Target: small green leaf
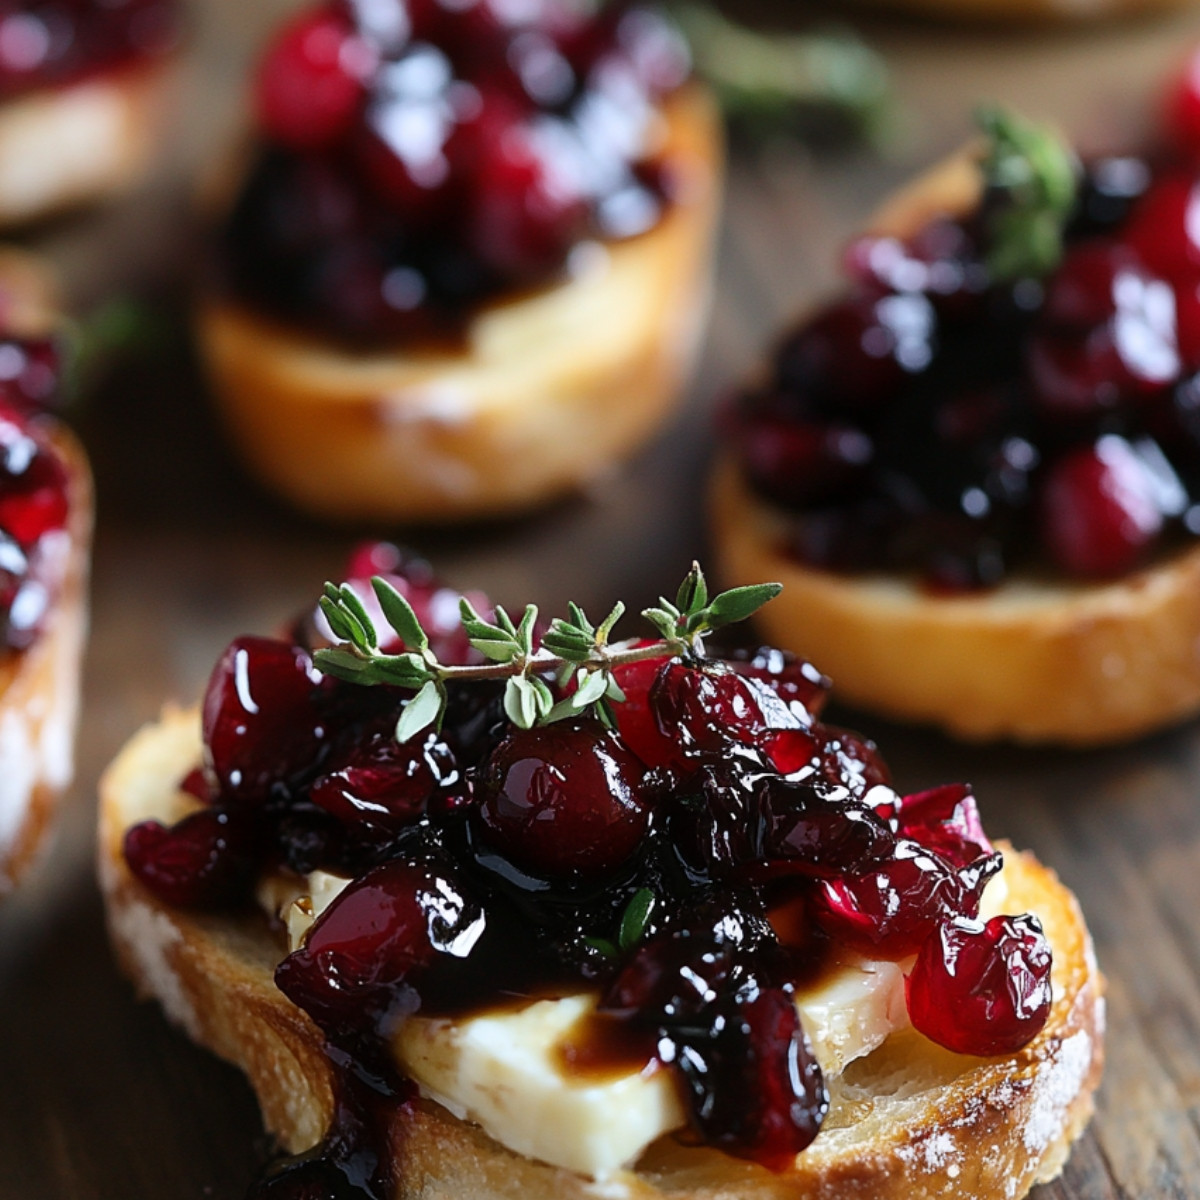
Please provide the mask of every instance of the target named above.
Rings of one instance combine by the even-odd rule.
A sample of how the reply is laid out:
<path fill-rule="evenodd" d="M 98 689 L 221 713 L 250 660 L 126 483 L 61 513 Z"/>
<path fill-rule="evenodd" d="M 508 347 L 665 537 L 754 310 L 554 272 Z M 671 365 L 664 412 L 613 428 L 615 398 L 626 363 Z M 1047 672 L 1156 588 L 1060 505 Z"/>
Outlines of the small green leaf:
<path fill-rule="evenodd" d="M 351 614 L 347 613 L 337 602 L 323 595 L 318 601 L 319 606 L 335 637 L 353 644 L 364 650 L 367 649 L 364 632 L 358 627 Z"/>
<path fill-rule="evenodd" d="M 510 663 L 520 655 L 519 647 L 510 641 L 501 642 L 474 638 L 469 638 L 470 644 L 492 662 L 501 663 Z"/>
<path fill-rule="evenodd" d="M 543 680 L 536 676 L 527 676 L 535 694 L 538 723 L 543 723 L 554 706 L 554 699 L 551 690 Z"/>
<path fill-rule="evenodd" d="M 605 698 L 609 700 L 621 703 L 625 702 L 627 698 L 624 692 L 617 681 L 614 675 L 610 673 L 607 677 L 607 686 L 605 692 Z"/>
<path fill-rule="evenodd" d="M 580 606 L 569 600 L 568 607 L 572 625 L 579 630 L 591 641 L 596 631 Z"/>
<path fill-rule="evenodd" d="M 614 607 L 595 632 L 595 640 L 597 644 L 602 645 L 606 644 L 614 627 L 625 611 L 626 607 L 623 602 L 618 601 Z"/>
<path fill-rule="evenodd" d="M 533 654 L 533 640 L 534 630 L 538 614 L 537 606 L 530 604 L 526 608 L 516 633 L 516 639 L 521 648 L 522 653 L 527 657 Z"/>
<path fill-rule="evenodd" d="M 521 729 L 531 729 L 537 722 L 538 712 L 537 695 L 528 678 L 524 676 L 512 676 L 506 683 L 503 703 L 506 714 L 511 721 Z"/>
<path fill-rule="evenodd" d="M 657 629 L 661 636 L 667 639 L 672 639 L 678 637 L 678 631 L 675 617 L 663 609 L 659 608 L 649 608 L 642 611 L 641 615 Z"/>
<path fill-rule="evenodd" d="M 606 729 L 615 730 L 619 727 L 614 713 L 610 704 L 606 698 L 601 698 L 596 704 L 594 709 L 596 716 L 600 722 Z"/>
<path fill-rule="evenodd" d="M 517 639 L 517 629 L 506 610 L 503 606 L 497 605 L 495 608 L 496 625 L 507 635 L 515 640 Z"/>
<path fill-rule="evenodd" d="M 622 918 L 618 935 L 618 946 L 623 953 L 633 948 L 643 937 L 656 902 L 655 894 L 649 888 L 640 888 L 633 896 L 626 907 Z"/>
<path fill-rule="evenodd" d="M 616 945 L 611 941 L 607 939 L 595 937 L 584 937 L 584 944 L 608 958 L 618 958 L 618 951 Z"/>
<path fill-rule="evenodd" d="M 339 590 L 339 596 L 342 606 L 351 613 L 361 628 L 365 637 L 365 649 L 375 649 L 378 644 L 377 633 L 372 620 L 355 589 L 350 584 L 343 584 Z"/>
<path fill-rule="evenodd" d="M 607 673 L 601 670 L 588 671 L 581 669 L 576 676 L 577 689 L 572 699 L 573 705 L 578 712 L 596 702 L 604 696 L 607 686 Z"/>
<path fill-rule="evenodd" d="M 324 673 L 354 682 L 358 682 L 358 677 L 372 666 L 371 662 L 342 647 L 320 648 L 314 654 L 315 665 Z"/>
<path fill-rule="evenodd" d="M 704 610 L 705 622 L 708 628 L 715 629 L 744 620 L 782 592 L 782 583 L 763 583 L 735 588 L 719 594 Z"/>
<path fill-rule="evenodd" d="M 408 649 L 422 653 L 429 647 L 429 640 L 408 600 L 386 579 L 377 576 L 372 578 L 371 583 L 385 617 Z"/>
<path fill-rule="evenodd" d="M 570 662 L 586 662 L 591 656 L 594 648 L 592 642 L 588 640 L 581 641 L 575 637 L 558 631 L 550 631 L 542 638 L 542 647 L 551 653 Z"/>
<path fill-rule="evenodd" d="M 705 578 L 698 562 L 694 561 L 687 576 L 681 584 L 677 594 L 676 605 L 683 615 L 691 615 L 703 609 L 708 602 L 708 590 Z"/>
<path fill-rule="evenodd" d="M 554 704 L 541 720 L 541 724 L 552 724 L 565 719 L 577 717 L 579 712 L 573 706 L 573 696 L 562 699 Z"/>
<path fill-rule="evenodd" d="M 402 744 L 406 743 L 423 730 L 440 721 L 444 704 L 444 697 L 435 680 L 427 681 L 404 708 L 397 722 L 395 735 L 397 741 Z"/>

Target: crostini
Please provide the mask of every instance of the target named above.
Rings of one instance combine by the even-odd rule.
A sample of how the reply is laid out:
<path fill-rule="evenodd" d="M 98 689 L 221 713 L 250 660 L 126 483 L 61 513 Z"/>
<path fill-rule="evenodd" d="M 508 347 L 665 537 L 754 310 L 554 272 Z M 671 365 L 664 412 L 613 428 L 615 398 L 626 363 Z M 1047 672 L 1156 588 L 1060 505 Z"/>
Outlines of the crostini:
<path fill-rule="evenodd" d="M 779 344 L 766 372 L 731 403 L 711 501 L 719 566 L 729 582 L 767 575 L 786 581 L 786 599 L 763 614 L 767 636 L 827 664 L 847 701 L 902 719 L 933 723 L 959 736 L 1084 745 L 1132 737 L 1200 712 L 1200 616 L 1193 601 L 1200 570 L 1200 425 L 1196 423 L 1200 264 L 1183 214 L 1196 183 L 1195 160 L 1181 149 L 1163 166 L 1132 156 L 1109 156 L 1079 167 L 1054 135 L 996 114 L 990 141 L 946 163 L 892 199 L 847 254 L 851 290 L 801 321 Z"/>
<path fill-rule="evenodd" d="M 660 16 L 621 5 L 596 19 L 559 0 L 515 7 L 495 2 L 414 4 L 389 0 L 380 6 L 325 4 L 288 24 L 264 58 L 257 83 L 259 147 L 221 232 L 217 277 L 199 305 L 199 339 L 218 405 L 237 448 L 254 473 L 298 506 L 328 518 L 446 521 L 526 510 L 607 474 L 659 428 L 672 410 L 695 352 L 706 308 L 721 159 L 719 122 L 707 92 L 689 80 L 686 47 Z"/>
<path fill-rule="evenodd" d="M 24 2 L 7 5 L 0 19 L 0 226 L 21 225 L 76 206 L 125 191 L 141 178 L 159 142 L 173 49 L 177 44 L 181 21 L 177 0 L 130 0 L 118 5 L 89 0 L 64 6 Z"/>
<path fill-rule="evenodd" d="M 859 1197 L 1016 1197 L 1057 1174 L 1089 1114 L 1103 1059 L 1104 988 L 1072 894 L 1031 857 L 987 841 L 969 787 L 954 785 L 901 797 L 872 743 L 818 720 L 829 682 L 807 664 L 772 649 L 721 659 L 697 655 L 706 634 L 759 604 L 773 589 L 709 597 L 696 570 L 673 608 L 653 613 L 660 640 L 614 643 L 577 608 L 536 640 L 533 620 L 464 604 L 462 627 L 448 620 L 444 590 L 395 559 L 387 575 L 328 588 L 321 613 L 280 639 L 238 638 L 218 662 L 200 710 L 172 711 L 130 741 L 101 782 L 100 870 L 114 945 L 127 974 L 195 1039 L 247 1071 L 269 1128 L 295 1157 L 274 1164 L 260 1184 L 262 1197 L 694 1197 L 815 1199 L 852 1183 Z"/>
<path fill-rule="evenodd" d="M 60 796 L 71 781 L 82 655 L 87 623 L 87 592 L 92 516 L 91 475 L 84 452 L 71 433 L 44 410 L 57 399 L 61 383 L 55 290 L 41 265 L 27 254 L 0 249 L 0 586 L 0 838 L 0 896 L 12 889 L 46 843 Z"/>

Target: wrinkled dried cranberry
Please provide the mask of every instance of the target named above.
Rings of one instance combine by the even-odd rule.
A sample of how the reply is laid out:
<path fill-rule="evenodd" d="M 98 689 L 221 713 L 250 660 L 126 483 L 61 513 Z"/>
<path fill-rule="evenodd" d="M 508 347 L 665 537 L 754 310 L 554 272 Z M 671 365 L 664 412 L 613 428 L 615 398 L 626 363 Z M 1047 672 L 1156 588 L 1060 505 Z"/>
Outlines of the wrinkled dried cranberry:
<path fill-rule="evenodd" d="M 170 905 L 190 909 L 226 909 L 244 904 L 250 897 L 258 868 L 258 840 L 256 824 L 247 814 L 231 810 L 208 808 L 190 814 L 169 828 L 154 819 L 132 826 L 124 835 L 123 854 L 132 872 L 157 898 Z"/>
<path fill-rule="evenodd" d="M 279 788 L 291 785 L 302 773 L 315 767 L 326 736 L 325 722 L 316 704 L 316 690 L 321 680 L 308 654 L 287 642 L 252 636 L 236 639 L 221 656 L 211 676 L 203 701 L 202 720 L 205 767 L 218 794 L 225 800 L 241 803 L 260 803 Z"/>
<path fill-rule="evenodd" d="M 640 791 L 644 767 L 618 737 L 593 720 L 580 719 L 526 730 L 513 729 L 482 764 L 477 778 L 478 818 L 483 840 L 518 868 L 540 878 L 590 880 L 606 875 L 624 863 L 638 847 L 649 825 L 649 811 Z"/>
<path fill-rule="evenodd" d="M 1028 1043 L 1044 1026 L 1051 1008 L 1051 951 L 1036 916 L 995 917 L 986 923 L 958 920 L 943 922 L 919 953 L 906 985 L 909 1014 L 914 1027 L 937 1043 L 960 1053 L 986 1056 L 1012 1053 Z"/>
<path fill-rule="evenodd" d="M 763 645 L 747 656 L 734 655 L 724 661 L 729 668 L 739 674 L 750 676 L 767 685 L 792 711 L 795 716 L 804 723 L 820 714 L 831 688 L 831 681 L 809 662 L 785 650 Z"/>
<path fill-rule="evenodd" d="M 935 850 L 956 867 L 967 866 L 982 857 L 993 853 L 993 848 L 983 829 L 975 799 L 968 785 L 951 784 L 904 796 L 894 807 L 897 828 L 901 836 L 912 839 Z"/>
<path fill-rule="evenodd" d="M 483 933 L 486 923 L 484 912 L 465 887 L 444 870 L 404 860 L 395 860 L 374 868 L 348 886 L 312 926 L 304 945 L 285 958 L 276 970 L 275 981 L 285 995 L 305 1011 L 332 1037 L 369 1033 L 385 1036 L 420 1005 L 414 984 L 441 959 L 451 962 L 466 958 Z"/>

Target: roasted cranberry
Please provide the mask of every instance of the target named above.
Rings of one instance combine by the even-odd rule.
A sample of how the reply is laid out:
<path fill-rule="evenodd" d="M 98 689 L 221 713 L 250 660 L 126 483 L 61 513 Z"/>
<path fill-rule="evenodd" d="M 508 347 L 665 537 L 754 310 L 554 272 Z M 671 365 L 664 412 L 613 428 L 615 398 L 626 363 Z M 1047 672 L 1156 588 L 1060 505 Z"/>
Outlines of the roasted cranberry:
<path fill-rule="evenodd" d="M 34 454 L 18 479 L 9 487 L 0 487 L 0 527 L 28 551 L 47 532 L 63 528 L 66 523 L 68 512 L 66 467 L 57 456 L 35 444 Z"/>
<path fill-rule="evenodd" d="M 266 135 L 291 148 L 304 150 L 329 146 L 346 133 L 362 105 L 365 95 L 364 78 L 371 66 L 371 49 L 357 37 L 354 26 L 339 5 L 327 5 L 295 16 L 280 31 L 266 53 L 257 73 L 255 98 L 259 123 Z"/>
<path fill-rule="evenodd" d="M 592 720 L 575 720 L 511 733 L 494 749 L 480 769 L 477 787 L 479 820 L 485 841 L 515 866 L 540 878 L 592 880 L 610 873 L 626 861 L 638 847 L 649 825 L 649 810 L 639 791 L 645 768 L 619 738 Z"/>
<path fill-rule="evenodd" d="M 1163 278 L 1178 281 L 1195 278 L 1200 271 L 1200 195 L 1197 191 L 1197 181 L 1188 170 L 1164 173 L 1156 180 L 1134 207 L 1122 236 L 1152 271 Z"/>
<path fill-rule="evenodd" d="M 987 922 L 956 920 L 943 922 L 921 950 L 906 984 L 908 1011 L 914 1027 L 939 1044 L 960 1053 L 984 1056 L 1013 1053 L 1028 1043 L 1044 1027 L 1051 1008 L 1051 951 L 1036 916 L 997 917 Z"/>
<path fill-rule="evenodd" d="M 1043 542 L 1054 564 L 1075 575 L 1110 577 L 1128 571 L 1144 558 L 1157 539 L 1163 526 L 1163 515 L 1156 498 L 1153 481 L 1142 459 L 1125 439 L 1109 434 L 1093 444 L 1069 451 L 1050 467 L 1042 490 L 1041 523 Z"/>
<path fill-rule="evenodd" d="M 894 813 L 899 833 L 904 837 L 913 839 L 935 850 L 948 861 L 958 867 L 967 866 L 982 857 L 993 853 L 992 845 L 983 830 L 974 796 L 968 785 L 945 785 L 918 793 L 907 795 L 895 806 Z"/>
<path fill-rule="evenodd" d="M 257 870 L 257 832 L 252 818 L 237 811 L 208 808 L 192 813 L 170 828 L 152 819 L 129 828 L 124 839 L 124 856 L 132 872 L 158 899 L 171 906 L 198 909 L 221 909 L 240 905 L 249 898 Z"/>
<path fill-rule="evenodd" d="M 401 745 L 396 741 L 392 730 L 374 732 L 352 749 L 345 762 L 326 764 L 330 769 L 315 780 L 309 791 L 309 799 L 316 805 L 344 823 L 393 830 L 410 824 L 422 816 L 435 793 L 459 779 L 453 753 L 437 734 L 429 733 L 423 740 Z"/>
<path fill-rule="evenodd" d="M 900 839 L 892 859 L 873 870 L 823 882 L 817 920 L 832 937 L 866 953 L 875 953 L 898 959 L 919 950 L 940 922 L 955 916 L 975 917 L 985 883 L 1001 866 L 997 856 L 958 870 L 938 854 L 914 840 Z"/>
<path fill-rule="evenodd" d="M 933 359 L 936 322 L 929 300 L 918 294 L 896 294 L 879 296 L 868 291 L 832 306 L 787 339 L 777 353 L 776 364 L 780 385 L 828 411 L 843 405 L 847 412 L 871 412 L 888 401 L 908 376 L 923 371 Z"/>
<path fill-rule="evenodd" d="M 1094 239 L 1070 249 L 1062 262 L 1047 282 L 1043 313 L 1044 320 L 1054 326 L 1069 330 L 1086 331 L 1109 320 L 1117 309 L 1117 294 L 1126 279 L 1142 280 L 1147 276 L 1131 247 L 1108 239 Z"/>
<path fill-rule="evenodd" d="M 1164 115 L 1166 128 L 1174 147 L 1193 160 L 1200 160 L 1200 52 L 1193 50 L 1189 55 L 1181 71 L 1169 84 L 1165 94 Z"/>
<path fill-rule="evenodd" d="M 853 426 L 817 420 L 760 418 L 746 420 L 739 431 L 738 438 L 741 459 L 752 483 L 761 493 L 784 505 L 808 506 L 815 503 L 832 501 L 852 493 L 863 484 L 874 449 L 869 436 Z"/>
<path fill-rule="evenodd" d="M 217 662 L 206 691 L 202 712 L 205 767 L 219 796 L 228 801 L 257 803 L 266 799 L 277 787 L 288 787 L 302 772 L 315 767 L 327 732 L 316 702 L 316 689 L 321 680 L 307 653 L 289 643 L 260 637 L 245 637 L 235 640 Z"/>
<path fill-rule="evenodd" d="M 305 1011 L 332 1037 L 351 1031 L 370 1031 L 385 1036 L 419 1005 L 412 984 L 439 963 L 465 959 L 482 935 L 486 924 L 483 911 L 459 882 L 440 869 L 397 859 L 372 869 L 345 889 L 311 928 L 303 946 L 284 959 L 275 972 L 276 982 L 285 995 Z"/>

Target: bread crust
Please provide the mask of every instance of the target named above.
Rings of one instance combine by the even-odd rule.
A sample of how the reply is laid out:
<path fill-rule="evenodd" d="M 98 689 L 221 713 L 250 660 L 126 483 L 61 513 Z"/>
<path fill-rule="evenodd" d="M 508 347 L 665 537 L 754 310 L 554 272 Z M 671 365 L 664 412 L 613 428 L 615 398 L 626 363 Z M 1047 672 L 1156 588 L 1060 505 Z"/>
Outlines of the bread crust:
<path fill-rule="evenodd" d="M 93 506 L 91 477 L 84 451 L 65 427 L 55 426 L 48 440 L 67 465 L 69 515 L 62 577 L 41 633 L 27 649 L 0 651 L 0 896 L 11 890 L 46 845 L 58 803 L 73 774 L 75 730 L 79 703 L 81 662 L 88 617 L 87 595 Z"/>
<path fill-rule="evenodd" d="M 755 618 L 768 639 L 815 661 L 836 680 L 839 696 L 853 704 L 902 720 L 936 725 L 963 739 L 1089 746 L 1130 739 L 1200 713 L 1200 544 L 1162 555 L 1148 567 L 1111 582 L 1074 581 L 1046 572 L 1018 572 L 993 589 L 976 594 L 941 596 L 924 589 L 916 577 L 890 573 L 840 574 L 804 565 L 785 551 L 792 518 L 751 490 L 731 455 L 722 455 L 716 465 L 710 491 L 710 518 L 719 574 L 730 585 L 772 579 L 784 583 L 784 592 Z M 978 202 L 981 191 L 977 146 L 969 146 L 893 194 L 868 222 L 868 231 L 907 238 L 936 216 L 964 214 Z"/>
<path fill-rule="evenodd" d="M 1015 1200 L 1035 1183 L 1055 1177 L 1089 1116 L 1102 1065 L 1103 989 L 1086 929 L 1071 893 L 1030 855 L 1009 855 L 1007 909 L 1039 913 L 1055 954 L 1053 1008 L 1044 1032 L 1017 1054 L 997 1059 L 972 1059 L 941 1050 L 911 1030 L 892 1037 L 833 1084 L 833 1107 L 821 1135 L 788 1172 L 778 1174 L 665 1136 L 649 1148 L 635 1168 L 599 1182 L 513 1154 L 479 1130 L 425 1099 L 397 1112 L 392 1131 L 393 1152 L 401 1166 L 397 1197 L 407 1200 L 725 1200 L 902 1200 L 969 1195 L 978 1200 Z M 330 1076 L 316 1027 L 273 987 L 271 969 L 286 951 L 281 934 L 271 934 L 264 917 L 232 921 L 169 910 L 134 880 L 120 852 L 124 828 L 151 815 L 171 821 L 185 802 L 173 787 L 199 755 L 198 715 L 173 711 L 132 738 L 101 781 L 100 872 L 112 935 L 121 963 L 143 996 L 154 997 L 191 1036 L 245 1071 L 258 1094 L 266 1126 L 293 1152 L 317 1141 L 333 1109 Z"/>
<path fill-rule="evenodd" d="M 606 244 L 597 264 L 570 282 L 492 304 L 472 320 L 465 350 L 356 352 L 261 316 L 225 298 L 209 296 L 198 306 L 199 341 L 224 422 L 251 471 L 297 506 L 326 518 L 445 521 L 501 515 L 530 508 L 603 476 L 661 426 L 673 408 L 696 351 L 711 292 L 710 265 L 722 156 L 718 117 L 708 92 L 691 84 L 666 101 L 662 156 L 679 176 L 680 194 L 655 228 L 629 241 Z"/>
<path fill-rule="evenodd" d="M 0 104 L 0 226 L 18 226 L 127 190 L 140 179 L 157 146 L 173 62 L 167 58 L 107 71 L 65 86 L 41 88 Z"/>

